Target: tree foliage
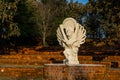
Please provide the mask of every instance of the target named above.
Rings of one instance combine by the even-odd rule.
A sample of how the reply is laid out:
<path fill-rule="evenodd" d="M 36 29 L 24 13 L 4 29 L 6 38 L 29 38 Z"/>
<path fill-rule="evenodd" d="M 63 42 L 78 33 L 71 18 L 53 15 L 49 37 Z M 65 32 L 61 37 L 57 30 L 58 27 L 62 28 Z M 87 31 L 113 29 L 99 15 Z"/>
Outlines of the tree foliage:
<path fill-rule="evenodd" d="M 113 0 L 89 0 L 89 1 L 86 6 L 86 10 L 87 10 L 86 14 L 88 17 L 86 21 L 87 28 L 88 27 L 92 26 L 90 27 L 93 29 L 91 29 L 92 31 L 89 31 L 91 32 L 94 31 L 93 32 L 97 32 L 98 34 L 97 29 L 97 28 L 101 27 L 99 28 L 103 29 L 104 33 L 105 36 L 106 34 L 106 38 L 113 38 L 117 37 L 118 38 L 120 33 L 119 28 L 119 22 L 120 24 L 119 20 L 120 22 L 119 18 L 120 19 L 119 15 L 120 17 L 119 1 Z"/>
<path fill-rule="evenodd" d="M 120 35 L 119 31 L 120 17 L 120 8 L 119 10 L 120 4 L 119 6 L 120 1 L 118 0 L 119 1 L 113 0 L 108 0 L 102 1 L 104 0 L 98 0 L 96 3 L 97 11 L 101 17 L 100 20 L 102 26 L 103 26 L 108 38 L 112 38 L 119 37 L 119 33 Z"/>
<path fill-rule="evenodd" d="M 20 0 L 17 7 L 18 7 L 18 9 L 17 13 L 14 18 L 14 19 L 18 24 L 21 31 L 21 36 L 26 37 L 35 35 L 35 28 L 34 30 L 35 21 L 34 16 L 35 16 L 34 12 L 33 3 L 29 0 Z"/>
<path fill-rule="evenodd" d="M 36 38 L 39 39 L 39 42 L 42 42 L 42 45 L 46 45 L 47 42 L 46 41 L 53 37 L 55 40 L 56 36 L 56 30 L 57 28 L 62 22 L 66 17 L 72 17 L 76 19 L 79 23 L 84 24 L 81 22 L 85 22 L 84 25 L 86 29 L 88 34 L 92 35 L 91 39 L 92 38 L 101 38 L 101 34 L 102 36 L 104 33 L 105 37 L 103 38 L 110 38 L 108 39 L 115 38 L 120 39 L 120 4 L 119 6 L 120 1 L 112 0 L 89 0 L 89 2 L 85 5 L 82 4 L 77 2 L 73 2 L 73 0 L 71 0 L 68 4 L 67 0 L 0 0 L 0 34 L 1 38 L 8 38 L 11 36 L 18 36 L 21 34 L 20 39 L 27 42 L 31 40 L 31 37 L 37 41 Z"/>
<path fill-rule="evenodd" d="M 59 25 L 65 17 L 65 13 L 63 12 L 65 12 L 66 4 L 66 0 L 43 0 L 40 2 L 38 2 L 38 4 L 36 12 L 36 22 L 37 24 L 36 29 L 37 29 L 39 34 L 42 39 L 42 42 L 43 46 L 46 46 L 46 38 L 50 36 L 55 35 L 56 33 L 57 26 L 59 26 Z"/>
<path fill-rule="evenodd" d="M 82 23 L 82 18 L 84 15 L 86 11 L 85 7 L 86 6 L 80 3 L 77 2 L 79 1 L 73 2 L 73 0 L 70 0 L 70 2 L 66 4 L 66 5 L 65 9 L 62 10 L 65 10 L 64 14 L 66 19 L 66 17 L 71 17 L 75 19 L 80 23 Z"/>
<path fill-rule="evenodd" d="M 20 0 L 11 0 L 5 1 L 7 0 L 4 0 L 0 1 L 1 6 L 0 4 L 0 34 L 1 38 L 5 38 L 4 39 L 8 38 L 12 36 L 19 36 L 20 34 L 20 30 L 17 24 L 18 23 L 15 23 L 13 19 L 16 14 L 17 9 L 17 5 L 19 1 Z"/>
<path fill-rule="evenodd" d="M 91 38 L 101 38 L 101 32 L 98 30 L 101 29 L 100 22 L 99 21 L 100 17 L 98 13 L 97 14 L 96 6 L 96 2 L 93 0 L 92 0 L 88 2 L 86 6 L 86 12 L 85 16 L 86 14 L 85 19 L 85 26 L 86 26 L 88 30 L 87 34 L 90 35 Z"/>

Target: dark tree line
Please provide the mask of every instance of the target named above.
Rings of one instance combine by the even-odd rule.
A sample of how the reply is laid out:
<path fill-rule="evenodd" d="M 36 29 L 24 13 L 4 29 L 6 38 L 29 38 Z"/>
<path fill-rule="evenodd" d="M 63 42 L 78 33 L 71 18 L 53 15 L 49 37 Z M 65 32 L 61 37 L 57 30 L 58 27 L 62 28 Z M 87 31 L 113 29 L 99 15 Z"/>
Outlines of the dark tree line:
<path fill-rule="evenodd" d="M 119 39 L 120 41 L 120 4 L 119 6 L 120 1 L 118 0 L 89 0 L 89 2 L 85 5 L 82 4 L 77 2 L 73 2 L 73 0 L 70 1 L 70 3 L 67 2 L 67 0 L 0 0 L 0 41 L 1 45 L 0 45 L 3 49 L 3 46 L 8 44 L 16 46 L 14 45 L 16 44 L 23 45 L 27 44 L 26 45 L 34 44 L 32 45 L 41 45 L 45 46 L 50 45 L 55 45 L 57 44 L 56 35 L 56 30 L 57 28 L 62 22 L 66 17 L 72 17 L 74 18 L 81 24 L 86 28 L 88 38 L 96 39 L 101 39 L 103 38 L 111 40 L 114 39 L 118 41 Z"/>

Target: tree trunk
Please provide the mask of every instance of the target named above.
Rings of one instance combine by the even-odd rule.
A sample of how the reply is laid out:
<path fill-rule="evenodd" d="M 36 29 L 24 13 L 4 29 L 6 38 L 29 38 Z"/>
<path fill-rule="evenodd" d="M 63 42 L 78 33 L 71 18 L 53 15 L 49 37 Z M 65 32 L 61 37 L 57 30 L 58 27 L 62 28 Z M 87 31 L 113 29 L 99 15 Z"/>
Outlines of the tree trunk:
<path fill-rule="evenodd" d="M 42 42 L 44 48 L 45 47 L 47 46 L 46 41 L 46 36 L 44 31 L 43 36 Z"/>

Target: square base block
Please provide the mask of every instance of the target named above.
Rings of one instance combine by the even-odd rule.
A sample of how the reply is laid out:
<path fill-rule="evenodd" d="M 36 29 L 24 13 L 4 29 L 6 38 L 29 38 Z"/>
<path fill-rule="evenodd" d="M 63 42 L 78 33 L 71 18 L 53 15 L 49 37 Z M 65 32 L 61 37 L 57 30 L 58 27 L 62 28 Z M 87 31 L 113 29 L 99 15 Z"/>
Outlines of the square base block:
<path fill-rule="evenodd" d="M 45 64 L 44 67 L 45 65 L 44 70 L 44 76 L 45 80 L 103 80 L 104 78 L 104 76 L 106 72 L 106 67 L 104 65 L 94 64 L 81 64 L 73 65 L 75 64 L 70 65 L 62 64 Z"/>

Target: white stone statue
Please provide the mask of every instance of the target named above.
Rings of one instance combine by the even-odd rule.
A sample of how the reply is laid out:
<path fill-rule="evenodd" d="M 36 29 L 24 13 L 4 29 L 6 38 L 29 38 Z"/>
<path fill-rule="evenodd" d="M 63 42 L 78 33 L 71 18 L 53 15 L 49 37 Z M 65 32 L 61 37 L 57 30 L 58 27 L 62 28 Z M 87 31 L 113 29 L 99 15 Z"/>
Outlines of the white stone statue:
<path fill-rule="evenodd" d="M 78 23 L 77 22 L 75 19 L 71 18 L 66 18 L 60 26 L 58 27 L 57 32 L 57 37 L 59 44 L 65 48 L 64 52 L 62 53 L 65 55 L 66 59 L 62 61 L 66 61 L 66 64 L 79 64 L 78 57 L 78 52 L 80 45 L 84 43 L 85 41 L 86 35 L 86 31 L 83 26 Z"/>

